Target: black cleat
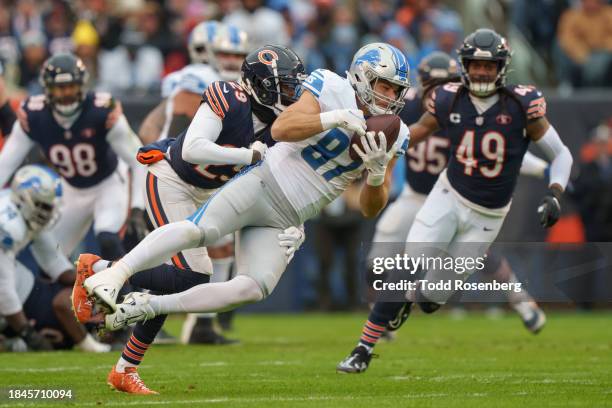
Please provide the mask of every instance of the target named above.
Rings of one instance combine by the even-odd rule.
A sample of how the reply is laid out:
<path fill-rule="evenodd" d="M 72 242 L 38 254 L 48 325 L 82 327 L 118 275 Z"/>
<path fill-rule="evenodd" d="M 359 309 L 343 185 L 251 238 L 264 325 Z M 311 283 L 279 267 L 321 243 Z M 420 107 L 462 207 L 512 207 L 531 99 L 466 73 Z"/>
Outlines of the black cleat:
<path fill-rule="evenodd" d="M 338 364 L 336 368 L 336 372 L 343 373 L 361 373 L 366 371 L 373 356 L 376 356 L 368 351 L 364 346 L 357 346 L 351 353 L 351 354 Z"/>

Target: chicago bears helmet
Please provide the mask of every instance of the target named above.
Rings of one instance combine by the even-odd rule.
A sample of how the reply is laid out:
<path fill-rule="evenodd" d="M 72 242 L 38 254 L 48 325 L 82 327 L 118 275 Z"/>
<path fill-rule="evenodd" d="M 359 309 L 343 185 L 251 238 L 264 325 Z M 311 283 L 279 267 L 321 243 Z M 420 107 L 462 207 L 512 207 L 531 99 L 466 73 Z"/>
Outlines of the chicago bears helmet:
<path fill-rule="evenodd" d="M 437 81 L 452 81 L 453 79 L 460 80 L 460 77 L 458 63 L 447 54 L 439 51 L 435 51 L 428 55 L 422 60 L 417 69 L 417 78 L 422 87 L 427 87 L 436 82 Z"/>
<path fill-rule="evenodd" d="M 458 50 L 459 60 L 462 67 L 462 71 L 461 75 L 464 86 L 469 89 L 472 94 L 483 97 L 493 94 L 499 88 L 505 85 L 507 70 L 511 60 L 511 53 L 504 38 L 496 32 L 490 29 L 483 28 L 477 30 L 466 37 L 462 45 Z M 470 78 L 468 71 L 469 63 L 475 60 L 493 61 L 497 62 L 497 75 L 493 78 Z"/>
<path fill-rule="evenodd" d="M 88 72 L 82 60 L 74 55 L 69 53 L 58 53 L 47 59 L 43 65 L 40 76 L 40 83 L 44 87 L 47 100 L 54 111 L 63 116 L 70 116 L 80 109 L 85 97 L 83 89 L 88 78 Z M 77 92 L 73 94 L 63 94 L 59 96 L 54 95 L 54 89 L 58 87 L 62 87 L 67 85 L 77 85 Z"/>
<path fill-rule="evenodd" d="M 254 103 L 253 108 L 258 117 L 267 122 L 275 117 L 298 99 L 301 92 L 301 84 L 306 76 L 303 62 L 293 50 L 281 46 L 267 45 L 257 49 L 249 54 L 243 63 L 240 84 Z"/>

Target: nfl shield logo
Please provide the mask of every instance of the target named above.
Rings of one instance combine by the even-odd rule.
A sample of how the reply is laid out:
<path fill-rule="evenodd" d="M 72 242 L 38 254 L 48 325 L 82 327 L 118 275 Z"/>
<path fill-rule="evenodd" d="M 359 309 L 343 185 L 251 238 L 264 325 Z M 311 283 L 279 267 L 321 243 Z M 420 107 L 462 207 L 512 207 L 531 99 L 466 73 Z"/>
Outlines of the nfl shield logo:
<path fill-rule="evenodd" d="M 496 117 L 496 122 L 501 125 L 507 125 L 511 123 L 512 121 L 512 117 L 508 115 L 504 114 L 501 114 Z"/>
<path fill-rule="evenodd" d="M 67 139 L 67 140 L 72 138 L 72 132 L 69 130 L 65 130 L 64 133 L 64 138 Z"/>
<path fill-rule="evenodd" d="M 475 120 L 475 124 L 478 126 L 482 126 L 484 122 L 484 118 L 481 116 L 477 116 Z"/>

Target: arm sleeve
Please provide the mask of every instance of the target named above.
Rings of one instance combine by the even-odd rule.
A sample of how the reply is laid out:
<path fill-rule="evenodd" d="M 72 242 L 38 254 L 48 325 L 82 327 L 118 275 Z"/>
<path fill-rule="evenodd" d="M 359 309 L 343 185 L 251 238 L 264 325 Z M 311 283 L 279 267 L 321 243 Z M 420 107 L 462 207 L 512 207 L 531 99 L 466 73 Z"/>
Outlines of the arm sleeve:
<path fill-rule="evenodd" d="M 12 175 L 22 162 L 34 144 L 22 128 L 18 121 L 15 121 L 12 131 L 0 153 L 0 189 L 4 186 Z"/>
<path fill-rule="evenodd" d="M 549 164 L 544 160 L 538 157 L 527 151 L 524 156 L 520 170 L 520 175 L 531 176 L 537 178 L 544 178 L 545 174 L 545 171 Z"/>
<path fill-rule="evenodd" d="M 222 129 L 222 120 L 210 107 L 207 103 L 201 104 L 188 129 L 183 143 L 182 152 L 182 158 L 189 163 L 203 165 L 215 165 L 238 164 L 247 165 L 251 163 L 253 155 L 252 150 L 247 148 L 238 148 L 224 147 L 215 143 Z"/>
<path fill-rule="evenodd" d="M 22 310 L 22 304 L 17 293 L 15 280 L 16 264 L 15 259 L 5 252 L 0 249 L 0 316 L 12 315 Z"/>
<path fill-rule="evenodd" d="M 50 231 L 42 231 L 32 242 L 31 250 L 33 257 L 54 282 L 65 271 L 73 269 L 73 265 L 71 263 L 62 252 L 58 242 Z"/>
<path fill-rule="evenodd" d="M 534 143 L 539 146 L 551 162 L 550 169 L 550 175 L 549 186 L 553 184 L 559 184 L 564 190 L 570 177 L 570 176 L 573 159 L 569 150 L 562 142 L 557 132 L 551 124 L 544 135 L 544 136 Z"/>
<path fill-rule="evenodd" d="M 121 116 L 107 134 L 107 140 L 116 154 L 128 164 L 132 171 L 132 183 L 131 188 L 132 208 L 144 209 L 144 197 L 143 193 L 145 188 L 146 168 L 137 161 L 138 150 L 142 145 L 141 141 L 131 128 L 124 115 Z"/>

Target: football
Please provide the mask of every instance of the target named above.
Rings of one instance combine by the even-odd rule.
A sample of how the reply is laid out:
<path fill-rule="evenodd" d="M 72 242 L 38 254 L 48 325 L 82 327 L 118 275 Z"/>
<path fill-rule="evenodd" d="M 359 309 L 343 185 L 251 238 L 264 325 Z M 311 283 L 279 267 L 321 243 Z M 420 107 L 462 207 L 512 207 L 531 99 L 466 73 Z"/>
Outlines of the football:
<path fill-rule="evenodd" d="M 375 138 L 378 144 L 379 143 L 378 132 L 381 131 L 385 134 L 387 142 L 387 152 L 392 146 L 398 137 L 401 123 L 401 119 L 398 115 L 390 114 L 385 114 L 381 115 L 373 116 L 366 120 L 367 131 L 373 131 L 376 133 Z M 354 133 L 351 139 L 350 155 L 351 159 L 359 161 L 362 160 L 352 146 L 357 145 L 363 152 L 364 150 L 361 141 L 361 137 L 356 133 Z"/>

